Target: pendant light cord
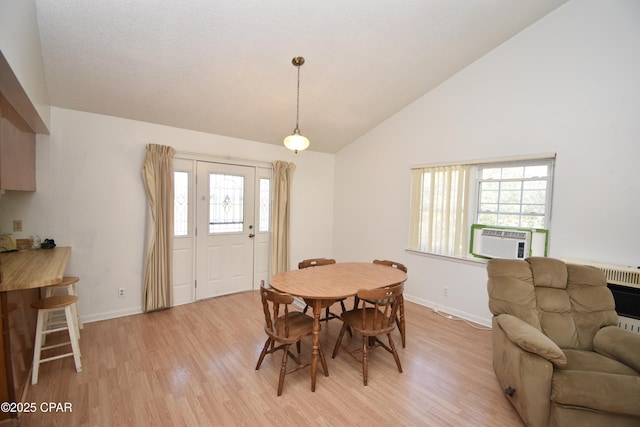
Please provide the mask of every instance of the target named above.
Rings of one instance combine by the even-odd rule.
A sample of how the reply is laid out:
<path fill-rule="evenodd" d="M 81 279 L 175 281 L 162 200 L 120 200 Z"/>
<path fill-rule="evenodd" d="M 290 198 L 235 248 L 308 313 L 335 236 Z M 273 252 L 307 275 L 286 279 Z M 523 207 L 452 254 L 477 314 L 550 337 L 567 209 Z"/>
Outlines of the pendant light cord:
<path fill-rule="evenodd" d="M 300 97 L 299 95 L 300 91 L 300 66 L 302 65 L 297 65 L 297 99 L 296 120 L 296 127 L 295 129 L 299 131 L 299 107 L 300 101 L 299 103 Z"/>

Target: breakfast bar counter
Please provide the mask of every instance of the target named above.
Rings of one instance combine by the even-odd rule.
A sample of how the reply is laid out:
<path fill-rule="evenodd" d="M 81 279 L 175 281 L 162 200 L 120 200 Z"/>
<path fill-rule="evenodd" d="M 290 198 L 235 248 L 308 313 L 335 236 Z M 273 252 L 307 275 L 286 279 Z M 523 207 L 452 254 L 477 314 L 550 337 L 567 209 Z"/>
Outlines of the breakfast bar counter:
<path fill-rule="evenodd" d="M 57 284 L 61 282 L 70 256 L 71 247 L 56 247 L 52 249 L 41 249 L 0 253 L 0 263 L 2 270 L 2 279 L 0 285 L 0 292 L 27 289 L 38 288 Z"/>
<path fill-rule="evenodd" d="M 40 288 L 61 283 L 71 252 L 71 247 L 56 247 L 52 249 L 25 250 L 0 253 L 0 319 L 2 334 L 0 342 L 0 402 L 19 402 L 29 378 L 29 373 L 32 362 L 36 323 L 36 311 L 31 307 L 31 303 L 40 298 Z M 3 412 L 0 415 L 0 422 L 10 417 L 16 418 L 19 414 Z"/>

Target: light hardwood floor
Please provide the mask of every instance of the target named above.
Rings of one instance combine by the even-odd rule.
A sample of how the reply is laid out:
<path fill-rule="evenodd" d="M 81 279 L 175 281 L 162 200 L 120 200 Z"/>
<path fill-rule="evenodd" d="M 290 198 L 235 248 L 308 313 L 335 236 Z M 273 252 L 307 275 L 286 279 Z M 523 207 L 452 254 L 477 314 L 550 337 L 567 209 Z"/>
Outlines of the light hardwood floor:
<path fill-rule="evenodd" d="M 370 356 L 368 387 L 363 387 L 360 365 L 342 350 L 334 360 L 330 357 L 341 323 L 333 319 L 320 333 L 331 376 L 324 377 L 320 368 L 315 393 L 310 391 L 310 372 L 307 368 L 287 376 L 282 397 L 275 396 L 281 353 L 266 358 L 260 370 L 255 372 L 255 365 L 266 337 L 263 330 L 263 317 L 258 290 L 208 300 L 163 311 L 86 324 L 81 334 L 83 372 L 76 374 L 71 357 L 41 365 L 38 385 L 29 387 L 24 401 L 36 403 L 39 409 L 20 418 L 22 426 L 307 426 L 518 426 L 522 423 L 501 391 L 491 366 L 491 332 L 474 328 L 463 322 L 446 319 L 423 306 L 406 301 L 407 347 L 401 349 L 399 332 L 392 335 L 398 347 L 404 372 L 399 374 L 391 355 L 382 349 L 375 349 Z M 71 403 L 72 412 L 42 412 L 40 406 L 42 402 Z M 310 337 L 303 342 L 302 358 L 309 358 Z M 345 342 L 356 346 L 362 341 L 346 337 Z"/>

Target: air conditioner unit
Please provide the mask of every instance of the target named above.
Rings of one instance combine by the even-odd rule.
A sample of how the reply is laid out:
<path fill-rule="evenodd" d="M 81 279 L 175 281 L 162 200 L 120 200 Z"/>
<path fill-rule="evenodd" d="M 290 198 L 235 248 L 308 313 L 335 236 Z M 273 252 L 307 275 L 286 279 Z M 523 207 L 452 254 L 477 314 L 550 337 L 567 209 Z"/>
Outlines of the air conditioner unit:
<path fill-rule="evenodd" d="M 474 244 L 473 254 L 489 258 L 525 259 L 530 256 L 531 231 L 527 231 L 512 229 L 482 228 L 480 234 L 478 241 Z"/>

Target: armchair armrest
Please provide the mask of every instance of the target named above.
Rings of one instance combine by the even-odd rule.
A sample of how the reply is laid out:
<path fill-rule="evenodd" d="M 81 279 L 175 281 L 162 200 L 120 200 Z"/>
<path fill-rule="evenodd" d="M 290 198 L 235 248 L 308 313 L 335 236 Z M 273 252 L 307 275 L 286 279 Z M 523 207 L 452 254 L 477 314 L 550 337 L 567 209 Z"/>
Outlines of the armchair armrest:
<path fill-rule="evenodd" d="M 534 327 L 520 319 L 512 315 L 506 314 L 501 314 L 496 317 L 497 324 L 504 330 L 507 337 L 515 344 L 522 349 L 528 352 L 533 353 L 549 361 L 554 365 L 558 367 L 564 367 L 567 363 L 566 357 L 562 350 L 548 337 Z"/>
<path fill-rule="evenodd" d="M 594 349 L 596 352 L 614 359 L 640 372 L 640 335 L 622 329 L 616 326 L 610 326 L 600 329 L 596 334 L 593 341 Z"/>

